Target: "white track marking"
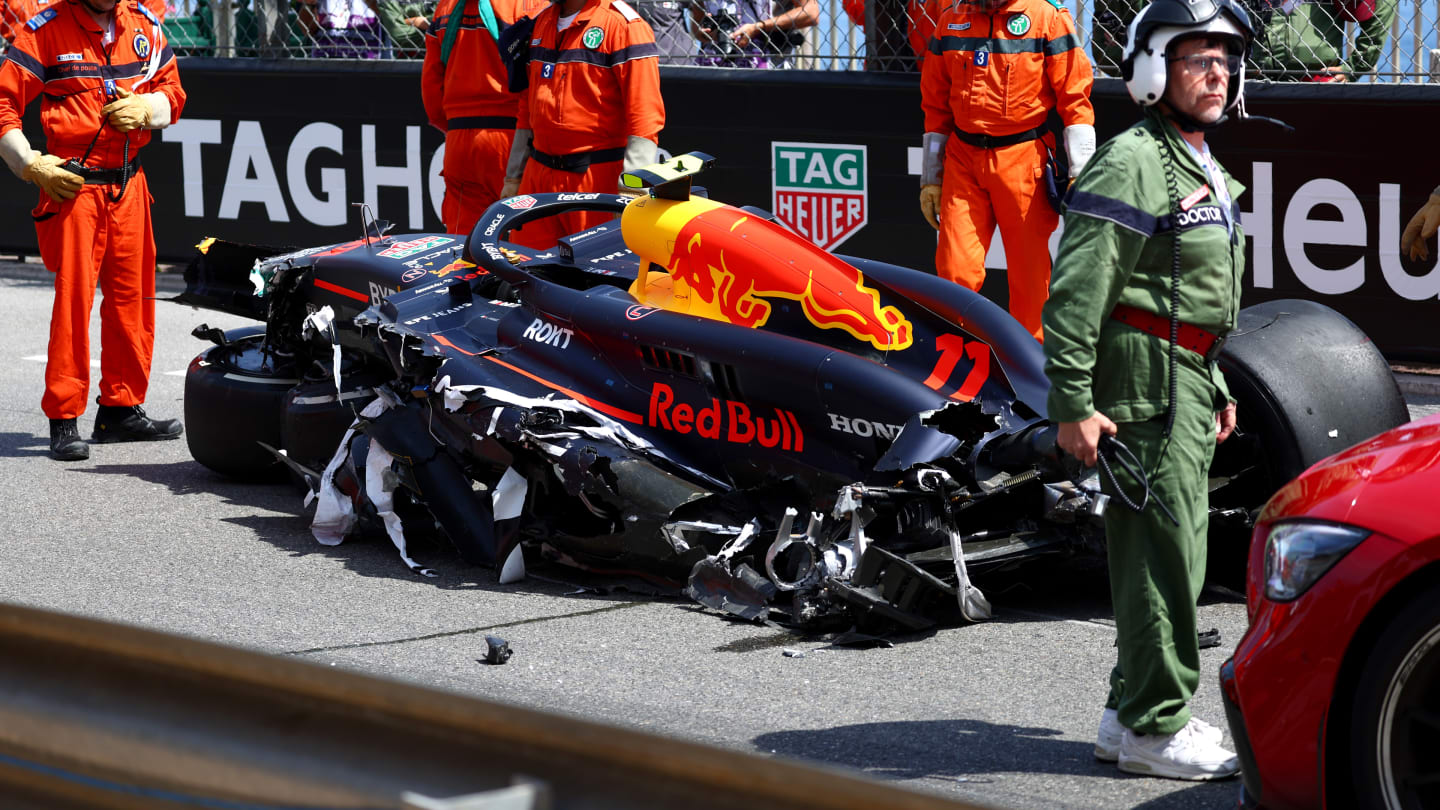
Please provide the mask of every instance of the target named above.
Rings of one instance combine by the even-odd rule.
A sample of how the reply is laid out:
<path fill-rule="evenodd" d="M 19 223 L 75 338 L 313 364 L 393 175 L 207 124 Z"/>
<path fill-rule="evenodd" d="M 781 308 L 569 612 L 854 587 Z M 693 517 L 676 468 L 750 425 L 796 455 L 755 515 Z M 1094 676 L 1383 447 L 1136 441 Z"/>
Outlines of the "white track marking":
<path fill-rule="evenodd" d="M 31 355 L 22 357 L 21 359 L 27 361 L 42 363 L 48 362 L 48 357 L 45 355 Z M 165 376 L 183 376 L 187 373 L 187 369 L 180 369 L 178 370 L 168 371 L 161 373 Z M 93 368 L 100 368 L 100 361 L 92 359 L 89 365 Z"/>

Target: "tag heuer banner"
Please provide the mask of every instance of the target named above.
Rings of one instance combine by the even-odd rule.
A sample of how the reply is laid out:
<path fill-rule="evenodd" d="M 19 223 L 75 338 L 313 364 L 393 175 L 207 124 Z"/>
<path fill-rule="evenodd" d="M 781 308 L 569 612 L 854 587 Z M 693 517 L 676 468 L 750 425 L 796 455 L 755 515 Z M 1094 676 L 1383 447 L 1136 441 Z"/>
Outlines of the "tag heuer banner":
<path fill-rule="evenodd" d="M 831 250 L 859 231 L 868 221 L 867 151 L 864 145 L 816 143 L 772 142 L 773 213 L 790 228 L 824 249 Z"/>

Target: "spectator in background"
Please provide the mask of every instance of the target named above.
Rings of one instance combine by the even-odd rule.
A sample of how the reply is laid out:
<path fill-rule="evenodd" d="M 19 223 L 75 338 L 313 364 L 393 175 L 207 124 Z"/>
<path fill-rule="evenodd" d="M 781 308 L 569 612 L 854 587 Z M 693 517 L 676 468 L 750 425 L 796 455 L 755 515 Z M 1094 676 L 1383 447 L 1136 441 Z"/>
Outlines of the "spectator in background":
<path fill-rule="evenodd" d="M 379 21 L 378 0 L 294 0 L 297 4 L 297 18 L 303 33 L 312 44 L 311 56 L 321 58 L 374 59 L 390 55 Z"/>
<path fill-rule="evenodd" d="M 1433 239 L 1440 228 L 1440 185 L 1431 193 L 1426 203 L 1412 217 L 1402 233 L 1401 246 L 1401 253 L 1413 260 L 1428 260 L 1429 256 L 1428 240 Z"/>
<path fill-rule="evenodd" d="M 948 3 L 937 0 L 910 0 L 907 6 L 908 34 L 908 42 L 916 60 L 916 70 L 922 69 L 928 50 L 928 43 L 934 33 L 936 23 L 941 13 Z"/>
<path fill-rule="evenodd" d="M 699 44 L 698 64 L 705 66 L 758 68 L 772 67 L 771 55 L 756 41 L 752 41 L 743 46 L 738 45 L 730 38 L 742 25 L 768 18 L 772 0 L 698 0 L 691 5 L 692 29 Z"/>
<path fill-rule="evenodd" d="M 1266 78 L 1329 82 L 1348 82 L 1375 69 L 1396 13 L 1397 0 L 1256 0 L 1252 5 L 1259 34 L 1252 58 L 1256 69 Z M 1358 31 L 1349 60 L 1344 58 L 1347 20 L 1357 23 Z"/>
<path fill-rule="evenodd" d="M 394 49 L 394 57 L 399 58 L 421 58 L 424 54 L 425 33 L 429 26 L 428 16 L 434 12 L 434 3 L 404 2 L 400 0 L 378 0 L 377 9 L 381 25 Z"/>
<path fill-rule="evenodd" d="M 43 8 L 48 7 L 53 0 L 4 0 L 0 5 L 0 35 L 7 44 L 14 42 L 19 27 L 23 25 Z"/>
<path fill-rule="evenodd" d="M 695 44 L 686 24 L 689 0 L 633 0 L 632 5 L 636 11 L 652 28 L 662 64 L 671 65 L 692 65 L 695 51 Z"/>
<path fill-rule="evenodd" d="M 865 50 L 865 70 L 872 71 L 895 72 L 918 70 L 934 27 L 934 22 L 943 6 L 939 0 L 843 0 L 843 9 L 855 26 L 864 32 L 867 42 Z"/>
<path fill-rule="evenodd" d="M 421 77 L 422 98 L 429 122 L 445 134 L 445 153 L 442 171 L 446 186 L 441 215 L 448 233 L 469 235 L 482 212 L 500 198 L 516 126 L 521 94 L 508 91 L 507 70 L 497 46 L 500 31 L 521 19 L 539 13 L 545 6 L 544 0 L 441 0 L 425 38 L 425 54 Z"/>
<path fill-rule="evenodd" d="M 527 64 L 515 68 L 525 70 L 528 86 L 519 105 L 518 127 L 507 166 L 503 198 L 518 192 L 620 192 L 620 173 L 656 163 L 659 134 L 664 125 L 665 111 L 660 89 L 658 51 L 651 28 L 625 0 L 558 0 L 542 10 L 535 20 Z M 612 220 L 612 213 L 574 211 L 527 224 L 514 239 L 530 247 L 547 248 L 559 238 Z"/>
<path fill-rule="evenodd" d="M 1053 109 L 1063 124 L 1070 179 L 1076 177 L 1095 149 L 1094 112 L 1090 99 L 1093 73 L 1066 8 L 1050 0 L 966 0 L 946 8 L 939 18 L 921 76 L 923 116 L 921 210 L 926 219 L 940 234 L 935 261 L 938 275 L 978 292 L 986 277 L 985 259 L 997 224 L 1005 246 L 1010 313 L 1038 339 L 1051 270 L 1048 240 L 1060 220 L 1048 186 L 1064 182 L 1051 174 L 1056 139 L 1046 121 Z"/>
<path fill-rule="evenodd" d="M 1093 63 L 1095 69 L 1110 77 L 1119 77 L 1123 50 L 1127 40 L 1127 27 L 1144 4 L 1143 0 L 1096 0 L 1091 32 Z"/>
<path fill-rule="evenodd" d="M 1248 0 L 1244 4 L 1256 26 L 1257 34 L 1251 58 L 1253 68 L 1263 77 L 1279 80 L 1345 82 L 1374 71 L 1397 11 L 1397 0 Z M 1125 44 L 1126 28 L 1138 9 L 1139 0 L 1098 0 L 1092 36 L 1096 67 L 1113 76 L 1119 76 L 1120 53 Z M 1345 58 L 1345 22 L 1358 23 L 1357 34 L 1349 60 Z"/>
<path fill-rule="evenodd" d="M 804 42 L 805 30 L 815 25 L 819 18 L 819 0 L 703 0 L 703 5 L 692 6 L 692 25 L 700 45 L 699 63 L 720 66 L 765 68 L 784 67 L 789 54 Z"/>

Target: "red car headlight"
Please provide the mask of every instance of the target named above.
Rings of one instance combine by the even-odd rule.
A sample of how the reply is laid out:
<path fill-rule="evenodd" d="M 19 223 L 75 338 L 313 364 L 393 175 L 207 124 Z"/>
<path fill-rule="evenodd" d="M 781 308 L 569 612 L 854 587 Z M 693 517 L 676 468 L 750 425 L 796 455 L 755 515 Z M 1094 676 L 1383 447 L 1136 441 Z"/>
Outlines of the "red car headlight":
<path fill-rule="evenodd" d="M 1266 542 L 1264 592 L 1268 599 L 1279 602 L 1291 601 L 1299 597 L 1347 553 L 1371 535 L 1370 531 L 1341 524 L 1308 521 L 1276 523 L 1271 529 Z"/>

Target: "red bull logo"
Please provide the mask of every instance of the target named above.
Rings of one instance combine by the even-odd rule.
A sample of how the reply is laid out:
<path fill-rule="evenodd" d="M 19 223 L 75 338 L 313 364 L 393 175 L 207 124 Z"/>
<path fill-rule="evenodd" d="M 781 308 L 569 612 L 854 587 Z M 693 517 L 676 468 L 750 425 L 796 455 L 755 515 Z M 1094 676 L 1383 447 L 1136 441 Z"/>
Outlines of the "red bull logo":
<path fill-rule="evenodd" d="M 458 272 L 463 272 L 477 266 L 462 260 L 456 260 L 440 268 L 429 271 L 433 276 L 442 278 Z"/>
<path fill-rule="evenodd" d="M 739 444 L 758 443 L 761 447 L 774 448 L 801 453 L 805 447 L 803 431 L 793 412 L 773 407 L 774 419 L 750 410 L 749 406 L 742 402 L 712 398 L 706 407 L 677 402 L 673 389 L 667 385 L 656 382 L 652 387 L 646 424 L 683 435 L 694 433 L 703 438 Z"/>
<path fill-rule="evenodd" d="M 673 251 L 666 266 L 674 280 L 688 285 L 691 294 L 709 308 L 691 306 L 691 313 L 711 316 L 750 328 L 764 326 L 773 311 L 769 299 L 780 298 L 798 301 L 806 318 L 819 329 L 840 329 L 882 351 L 906 349 L 913 343 L 913 326 L 896 306 L 881 306 L 879 291 L 866 285 L 862 272 L 779 227 L 733 208 L 720 206 L 696 214 L 680 227 L 673 241 Z"/>

